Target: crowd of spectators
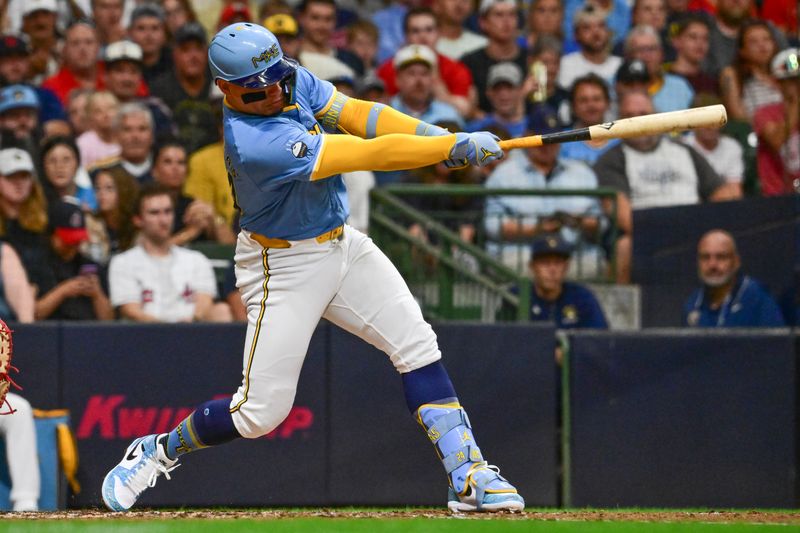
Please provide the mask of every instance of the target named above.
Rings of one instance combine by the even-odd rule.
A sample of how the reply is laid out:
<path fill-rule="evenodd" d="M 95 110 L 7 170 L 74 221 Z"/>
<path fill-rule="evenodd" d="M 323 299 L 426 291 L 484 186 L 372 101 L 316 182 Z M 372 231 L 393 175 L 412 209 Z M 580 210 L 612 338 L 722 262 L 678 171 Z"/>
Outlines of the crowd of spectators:
<path fill-rule="evenodd" d="M 210 77 L 207 61 L 209 35 L 233 22 L 260 22 L 277 36 L 285 53 L 350 96 L 383 102 L 420 119 L 456 130 L 488 130 L 503 138 L 582 127 L 615 119 L 723 102 L 733 120 L 758 137 L 754 179 L 747 181 L 743 135 L 735 139 L 711 128 L 682 137 L 656 136 L 620 141 L 588 141 L 509 152 L 507 159 L 485 168 L 449 171 L 441 167 L 390 173 L 355 172 L 346 176 L 354 226 L 366 231 L 369 187 L 395 183 L 469 183 L 496 188 L 593 189 L 604 187 L 617 191 L 616 203 L 594 197 L 490 197 L 486 203 L 445 200 L 448 210 L 480 211 L 482 221 L 455 224 L 462 238 L 479 244 L 522 273 L 528 269 L 532 239 L 555 235 L 575 252 L 568 268 L 571 276 L 604 277 L 615 255 L 613 278 L 629 283 L 634 209 L 731 200 L 747 195 L 790 195 L 800 190 L 800 57 L 792 45 L 797 39 L 797 6 L 789 1 L 725 0 L 265 0 L 248 4 L 224 0 L 215 25 L 202 24 L 190 0 L 7 0 L 0 15 L 0 263 L 0 317 L 25 321 L 45 319 L 220 320 L 242 319 L 243 310 L 227 304 L 233 286 L 219 294 L 210 264 L 182 247 L 205 240 L 227 246 L 236 243 L 237 218 L 222 156 L 222 96 Z"/>

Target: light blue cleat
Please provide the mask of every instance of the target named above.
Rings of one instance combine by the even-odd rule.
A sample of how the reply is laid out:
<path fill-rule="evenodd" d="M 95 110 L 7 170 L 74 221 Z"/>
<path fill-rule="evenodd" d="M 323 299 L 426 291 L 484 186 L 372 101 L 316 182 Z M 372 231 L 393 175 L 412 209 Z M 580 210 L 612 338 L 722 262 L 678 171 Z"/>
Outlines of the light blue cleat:
<path fill-rule="evenodd" d="M 156 480 L 161 474 L 165 474 L 166 479 L 170 479 L 169 472 L 178 467 L 177 460 L 170 460 L 166 455 L 157 441 L 159 435 L 149 435 L 135 440 L 129 445 L 121 462 L 116 465 L 105 477 L 102 486 L 102 497 L 105 504 L 111 511 L 126 511 L 131 508 L 146 489 L 155 486 Z"/>
<path fill-rule="evenodd" d="M 465 412 L 456 399 L 449 399 L 440 403 L 425 404 L 417 410 L 417 419 L 426 431 L 444 465 L 450 484 L 448 495 L 448 507 L 451 512 L 518 512 L 524 509 L 525 504 L 515 487 L 499 474 L 499 469 L 485 461 L 475 441 L 469 420 Z"/>

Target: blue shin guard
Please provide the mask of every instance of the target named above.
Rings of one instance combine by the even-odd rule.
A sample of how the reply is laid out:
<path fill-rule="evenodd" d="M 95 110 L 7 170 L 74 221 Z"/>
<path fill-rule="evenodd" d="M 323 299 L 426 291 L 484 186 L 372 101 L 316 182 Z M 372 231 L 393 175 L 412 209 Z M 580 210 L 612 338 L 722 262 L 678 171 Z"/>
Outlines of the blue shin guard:
<path fill-rule="evenodd" d="M 426 431 L 444 465 L 450 484 L 448 507 L 453 512 L 521 511 L 524 507 L 524 501 L 515 488 L 499 474 L 499 469 L 492 465 L 488 465 L 475 441 L 467 414 L 455 398 L 450 398 L 434 403 L 424 404 L 416 410 L 416 419 Z"/>

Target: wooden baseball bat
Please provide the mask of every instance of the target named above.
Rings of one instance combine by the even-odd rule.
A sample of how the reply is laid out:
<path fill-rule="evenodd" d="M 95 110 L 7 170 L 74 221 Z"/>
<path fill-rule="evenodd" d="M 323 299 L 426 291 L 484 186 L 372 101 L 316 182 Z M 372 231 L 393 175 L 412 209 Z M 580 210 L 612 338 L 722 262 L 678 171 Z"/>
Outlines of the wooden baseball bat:
<path fill-rule="evenodd" d="M 500 141 L 499 145 L 504 150 L 535 147 L 544 145 L 578 141 L 597 140 L 637 137 L 705 127 L 721 127 L 727 123 L 727 114 L 724 105 L 714 105 L 683 110 L 638 116 L 578 129 L 541 135 L 536 135 Z"/>

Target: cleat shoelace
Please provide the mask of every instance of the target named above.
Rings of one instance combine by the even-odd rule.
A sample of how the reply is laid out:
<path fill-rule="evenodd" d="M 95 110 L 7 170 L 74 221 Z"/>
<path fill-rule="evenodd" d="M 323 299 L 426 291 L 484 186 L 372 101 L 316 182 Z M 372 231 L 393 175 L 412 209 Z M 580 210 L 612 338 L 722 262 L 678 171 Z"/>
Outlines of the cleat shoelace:
<path fill-rule="evenodd" d="M 169 473 L 181 465 L 177 464 L 171 467 L 167 467 L 154 458 L 147 458 L 136 465 L 130 475 L 126 479 L 122 480 L 123 484 L 131 489 L 137 498 L 145 489 L 154 487 L 159 476 L 163 473 L 167 481 L 171 479 Z M 152 470 L 145 481 L 142 476 L 139 475 L 145 466 L 153 466 Z M 152 462 L 152 465 L 148 464 Z"/>

